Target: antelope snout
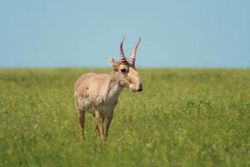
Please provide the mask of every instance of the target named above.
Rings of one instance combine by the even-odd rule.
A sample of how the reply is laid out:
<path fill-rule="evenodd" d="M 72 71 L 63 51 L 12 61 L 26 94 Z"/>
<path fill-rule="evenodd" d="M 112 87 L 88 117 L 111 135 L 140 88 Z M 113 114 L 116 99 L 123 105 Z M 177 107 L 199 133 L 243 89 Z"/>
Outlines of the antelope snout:
<path fill-rule="evenodd" d="M 139 92 L 143 91 L 143 87 L 142 84 L 140 84 L 138 89 L 136 90 Z"/>

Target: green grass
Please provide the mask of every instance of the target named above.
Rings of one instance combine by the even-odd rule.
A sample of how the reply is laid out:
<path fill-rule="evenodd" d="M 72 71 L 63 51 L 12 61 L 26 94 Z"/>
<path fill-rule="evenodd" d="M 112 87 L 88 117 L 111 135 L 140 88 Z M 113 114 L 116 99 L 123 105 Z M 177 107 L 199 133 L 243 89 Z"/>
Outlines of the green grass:
<path fill-rule="evenodd" d="M 0 166 L 48 166 L 52 167 L 75 166 L 137 166 L 178 166 L 189 167 L 218 166 L 245 167 L 250 166 L 250 70 L 238 70 L 208 69 L 204 70 L 178 69 L 144 69 L 139 71 L 144 81 L 144 91 L 140 93 L 132 93 L 125 89 L 120 96 L 111 127 L 108 142 L 102 142 L 97 139 L 94 131 L 95 121 L 91 115 L 87 114 L 87 131 L 85 143 L 79 143 L 79 127 L 74 106 L 73 87 L 75 80 L 83 73 L 91 71 L 103 72 L 108 70 L 96 69 L 0 69 Z"/>

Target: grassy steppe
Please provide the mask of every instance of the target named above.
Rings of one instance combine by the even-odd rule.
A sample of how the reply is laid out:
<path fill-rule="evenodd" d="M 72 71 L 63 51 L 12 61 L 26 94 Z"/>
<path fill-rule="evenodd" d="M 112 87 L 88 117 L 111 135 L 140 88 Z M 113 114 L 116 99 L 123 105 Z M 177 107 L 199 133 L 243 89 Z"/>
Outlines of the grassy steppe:
<path fill-rule="evenodd" d="M 94 131 L 95 121 L 91 115 L 87 115 L 87 129 L 86 140 L 82 145 L 79 141 L 78 124 L 74 106 L 73 87 L 75 80 L 83 73 L 91 71 L 102 72 L 107 69 L 0 69 L 0 166 L 48 166 L 52 167 L 75 166 L 157 166 L 230 166 L 234 167 L 239 166 L 245 167 L 250 166 L 250 70 L 196 69 L 144 69 L 139 71 L 144 81 L 144 92 L 135 94 L 126 89 L 121 94 L 111 126 L 109 140 L 105 143 L 98 141 Z"/>

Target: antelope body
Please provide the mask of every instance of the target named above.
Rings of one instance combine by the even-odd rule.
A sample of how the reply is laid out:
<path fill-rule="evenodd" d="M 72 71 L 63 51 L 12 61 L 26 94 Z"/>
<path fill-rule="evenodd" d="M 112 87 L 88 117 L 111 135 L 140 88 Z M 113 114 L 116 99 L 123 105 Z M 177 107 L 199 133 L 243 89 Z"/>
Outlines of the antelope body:
<path fill-rule="evenodd" d="M 138 47 L 140 43 L 140 39 L 133 51 L 130 59 L 126 58 L 123 49 L 123 39 L 120 45 L 120 61 L 116 61 L 113 59 L 110 60 L 110 64 L 112 65 L 113 69 L 110 74 L 100 74 L 90 73 L 83 75 L 76 81 L 75 86 L 75 93 L 76 107 L 78 115 L 80 126 L 81 134 L 81 138 L 84 139 L 85 129 L 85 113 L 88 112 L 94 115 L 96 119 L 96 131 L 99 137 L 103 139 L 107 138 L 108 134 L 109 127 L 112 120 L 113 115 L 113 111 L 118 101 L 119 95 L 124 87 L 128 87 L 131 91 L 136 92 L 142 91 L 142 84 L 139 76 L 135 67 L 135 63 L 136 53 Z"/>

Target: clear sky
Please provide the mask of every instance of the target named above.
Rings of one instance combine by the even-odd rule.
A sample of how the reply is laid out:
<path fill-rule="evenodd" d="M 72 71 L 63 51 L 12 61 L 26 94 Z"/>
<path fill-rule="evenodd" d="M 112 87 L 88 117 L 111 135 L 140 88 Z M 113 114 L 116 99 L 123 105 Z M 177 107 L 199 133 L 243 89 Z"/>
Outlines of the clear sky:
<path fill-rule="evenodd" d="M 117 0 L 66 0 L 2 0 L 0 3 L 0 67 L 108 67 L 110 57 L 119 58 L 119 44 L 123 37 L 125 37 L 125 53 L 129 56 L 134 45 L 140 36 L 143 39 L 137 55 L 137 65 L 141 67 L 205 67 L 250 68 L 250 0 L 146 0 L 125 0 L 121 1 Z"/>

